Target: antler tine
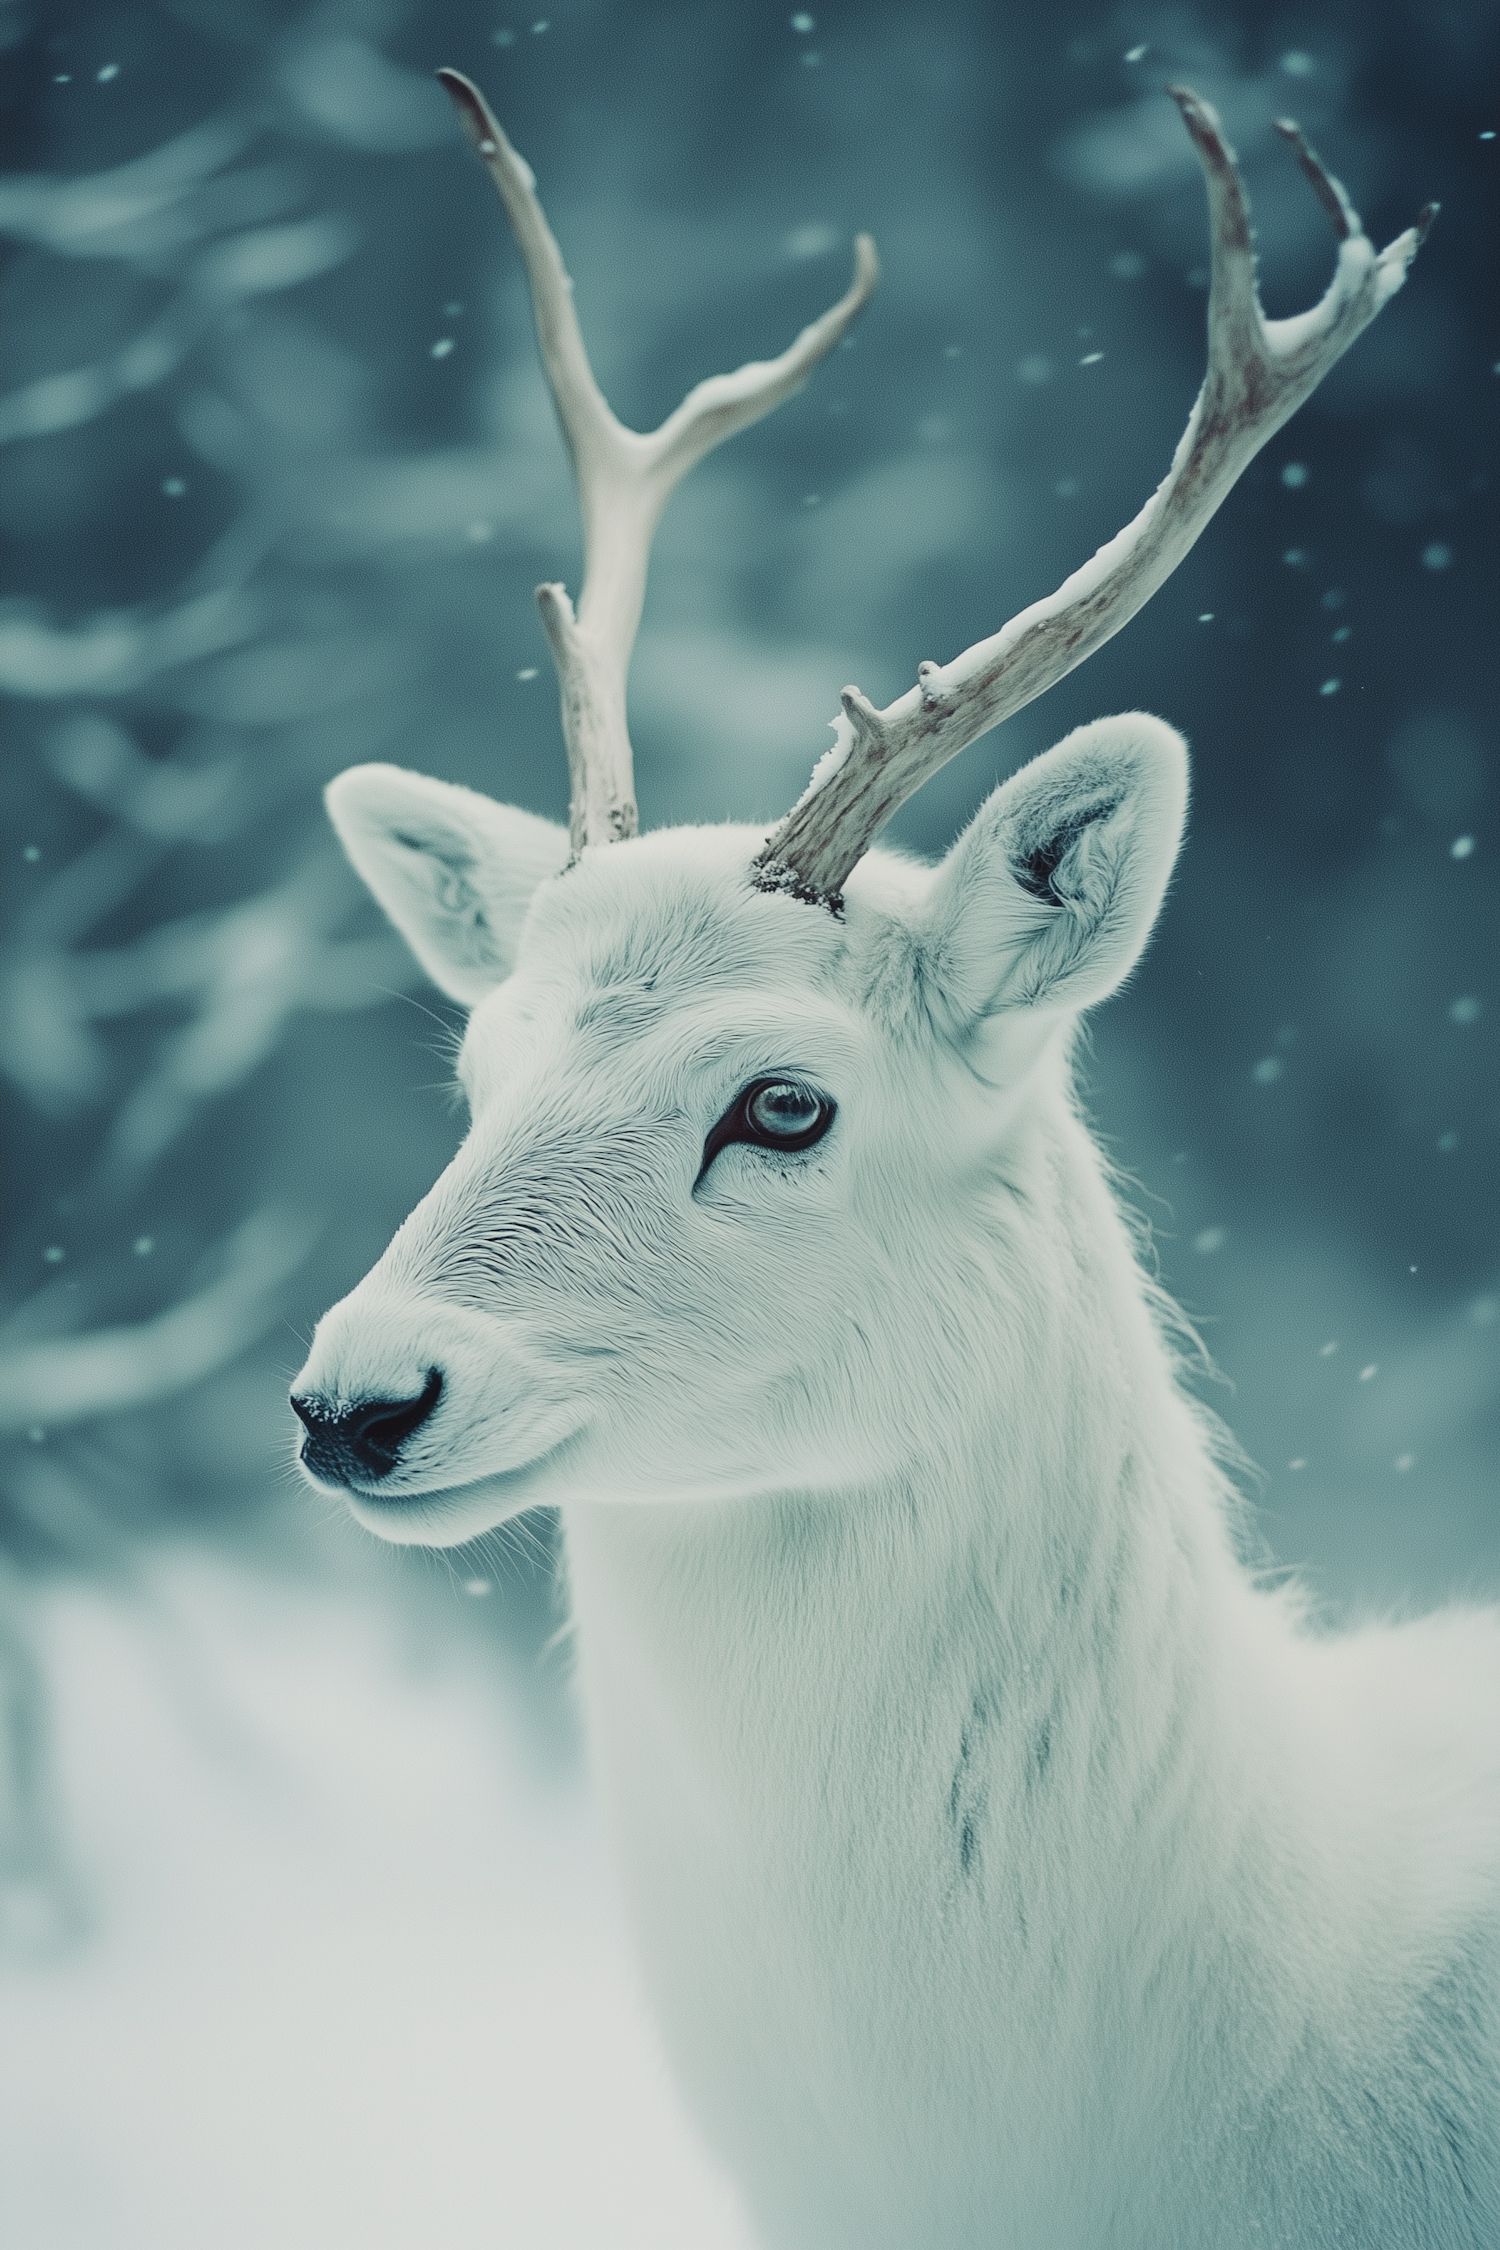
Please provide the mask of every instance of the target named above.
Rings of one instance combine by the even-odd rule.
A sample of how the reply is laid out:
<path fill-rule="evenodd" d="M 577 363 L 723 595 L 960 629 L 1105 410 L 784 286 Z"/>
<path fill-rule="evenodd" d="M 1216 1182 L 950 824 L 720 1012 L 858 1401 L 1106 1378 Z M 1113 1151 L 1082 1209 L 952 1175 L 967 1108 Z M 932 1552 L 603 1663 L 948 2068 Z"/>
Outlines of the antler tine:
<path fill-rule="evenodd" d="M 1220 123 L 1210 104 L 1183 86 L 1170 86 L 1206 174 L 1212 242 L 1207 374 L 1167 476 L 1135 519 L 1057 590 L 945 666 L 923 663 L 917 686 L 880 712 L 854 688 L 844 690 L 834 746 L 816 768 L 808 790 L 768 841 L 757 862 L 757 882 L 838 909 L 844 880 L 891 815 L 934 771 L 1067 674 L 1127 623 L 1182 559 L 1251 460 L 1400 286 L 1438 208 L 1427 205 L 1414 225 L 1377 255 L 1342 187 L 1327 174 L 1294 124 L 1278 124 L 1334 223 L 1339 245 L 1335 276 L 1317 306 L 1289 320 L 1267 321 L 1257 295 L 1248 199 Z"/>
<path fill-rule="evenodd" d="M 542 359 L 574 466 L 584 526 L 584 576 L 576 613 L 562 584 L 543 584 L 536 594 L 557 667 L 571 787 L 570 839 L 575 857 L 585 846 L 635 835 L 638 825 L 625 697 L 626 677 L 644 598 L 651 539 L 670 493 L 691 467 L 716 445 L 756 421 L 801 386 L 818 360 L 839 340 L 869 297 L 880 275 L 874 244 L 866 234 L 856 240 L 853 280 L 846 294 L 771 362 L 755 362 L 698 384 L 655 432 L 641 435 L 616 419 L 593 377 L 574 308 L 571 282 L 535 191 L 531 169 L 509 142 L 479 90 L 459 72 L 446 68 L 437 73 L 498 190 L 528 271 Z"/>

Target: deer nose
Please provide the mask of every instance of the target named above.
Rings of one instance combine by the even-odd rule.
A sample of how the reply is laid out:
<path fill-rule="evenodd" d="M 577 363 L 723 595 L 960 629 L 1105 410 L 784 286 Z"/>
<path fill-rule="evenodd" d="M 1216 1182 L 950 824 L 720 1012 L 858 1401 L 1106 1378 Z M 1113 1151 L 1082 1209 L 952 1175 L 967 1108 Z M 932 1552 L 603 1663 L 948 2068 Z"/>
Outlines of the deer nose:
<path fill-rule="evenodd" d="M 364 1399 L 341 1407 L 318 1395 L 292 1396 L 289 1402 L 306 1429 L 300 1454 L 306 1467 L 324 1480 L 349 1485 L 379 1481 L 395 1469 L 404 1444 L 434 1411 L 444 1385 L 441 1370 L 435 1366 L 430 1369 L 420 1396 L 404 1400 Z"/>

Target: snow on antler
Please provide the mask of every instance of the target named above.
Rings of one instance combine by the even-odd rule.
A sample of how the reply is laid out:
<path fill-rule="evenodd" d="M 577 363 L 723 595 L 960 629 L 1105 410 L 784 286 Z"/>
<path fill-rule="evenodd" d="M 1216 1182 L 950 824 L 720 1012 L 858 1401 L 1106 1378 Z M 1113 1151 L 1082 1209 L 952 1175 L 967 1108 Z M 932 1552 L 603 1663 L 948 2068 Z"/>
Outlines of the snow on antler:
<path fill-rule="evenodd" d="M 804 330 L 782 355 L 699 383 L 655 432 L 643 435 L 621 425 L 604 399 L 590 367 L 573 304 L 572 285 L 535 190 L 531 169 L 509 142 L 479 90 L 459 72 L 445 68 L 437 74 L 496 185 L 528 270 L 542 359 L 574 465 L 583 516 L 585 569 L 577 612 L 561 584 L 540 585 L 536 595 L 558 670 L 571 785 L 570 840 L 574 856 L 586 845 L 629 838 L 638 828 L 625 701 L 626 676 L 644 597 L 651 541 L 666 502 L 681 477 L 714 446 L 762 417 L 802 385 L 814 365 L 843 335 L 877 284 L 879 266 L 871 237 L 857 237 L 853 280 L 844 297 Z"/>
<path fill-rule="evenodd" d="M 1218 118 L 1208 103 L 1184 86 L 1170 86 L 1206 173 L 1212 240 L 1207 374 L 1167 476 L 1137 516 L 1057 590 L 945 665 L 922 663 L 917 686 L 880 711 L 855 686 L 843 690 L 837 744 L 814 773 L 813 784 L 770 838 L 758 862 L 759 882 L 836 908 L 847 875 L 897 808 L 946 762 L 1057 682 L 1123 627 L 1176 568 L 1251 460 L 1397 290 L 1438 209 L 1427 204 L 1414 224 L 1377 255 L 1341 185 L 1328 175 L 1294 123 L 1277 123 L 1334 224 L 1339 246 L 1335 275 L 1318 305 L 1293 319 L 1267 321 L 1258 300 L 1248 198 Z"/>

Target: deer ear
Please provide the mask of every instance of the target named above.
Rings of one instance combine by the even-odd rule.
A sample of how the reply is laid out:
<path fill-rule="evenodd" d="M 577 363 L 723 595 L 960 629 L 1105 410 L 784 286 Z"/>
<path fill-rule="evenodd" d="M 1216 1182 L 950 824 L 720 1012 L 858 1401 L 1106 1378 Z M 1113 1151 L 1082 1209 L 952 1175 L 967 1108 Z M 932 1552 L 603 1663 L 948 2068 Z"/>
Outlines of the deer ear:
<path fill-rule="evenodd" d="M 1136 713 L 1089 723 L 1015 774 L 988 799 L 940 868 L 928 901 L 923 958 L 951 1027 L 981 1076 L 1003 1082 L 1021 1069 L 1058 1018 L 1101 1001 L 1121 983 L 1143 953 L 1179 848 L 1187 808 L 1188 773 L 1185 743 L 1175 731 L 1150 715 Z"/>
<path fill-rule="evenodd" d="M 569 856 L 566 830 L 516 807 L 501 805 L 476 792 L 386 765 L 372 764 L 346 770 L 324 793 L 329 815 L 350 860 L 432 980 L 451 997 L 471 1006 L 511 972 L 522 921 L 538 884 L 561 870 Z"/>

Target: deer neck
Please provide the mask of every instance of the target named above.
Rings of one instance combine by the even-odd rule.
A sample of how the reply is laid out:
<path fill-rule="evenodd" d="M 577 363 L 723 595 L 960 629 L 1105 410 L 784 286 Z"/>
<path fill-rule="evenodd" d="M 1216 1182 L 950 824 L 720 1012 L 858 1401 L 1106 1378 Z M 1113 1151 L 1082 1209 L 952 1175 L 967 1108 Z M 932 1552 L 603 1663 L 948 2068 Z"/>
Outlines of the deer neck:
<path fill-rule="evenodd" d="M 977 2147 L 1023 2220 L 1016 2241 L 1058 2239 L 1057 2181 L 1071 2180 L 1082 2240 L 1116 2191 L 1078 2153 L 1134 2143 L 1180 2169 L 1227 2129 L 1210 2058 L 1237 2051 L 1224 2026 L 1256 2016 L 1269 2076 L 1300 2034 L 1299 1999 L 1286 1988 L 1284 1921 L 1258 1903 L 1286 1895 L 1294 1756 L 1277 1678 L 1278 1614 L 1235 1564 L 1205 1435 L 1180 1395 L 1122 1224 L 1082 1130 L 1066 1118 L 1026 1187 L 1054 1199 L 1051 1255 L 1033 1275 L 1018 1351 L 988 1353 L 999 1374 L 929 1463 L 838 1493 L 768 1492 L 726 1507 L 581 1505 L 566 1513 L 581 1691 L 597 1783 L 663 2026 L 700 2123 L 733 2165 L 761 2177 L 771 2220 L 785 2197 L 787 2241 L 968 2241 L 972 2212 L 936 2212 L 952 2182 L 973 2181 Z M 848 2152 L 840 2209 L 808 2217 L 837 2146 Z"/>
<path fill-rule="evenodd" d="M 1125 1229 L 1083 1129 L 1062 1109 L 1027 1155 L 1028 1240 L 1048 1243 L 1046 1259 L 1029 1258 L 1020 1295 L 974 1296 L 958 1311 L 977 1348 L 943 1399 L 940 1442 L 888 1474 L 838 1491 L 766 1491 L 730 1503 L 578 1504 L 565 1511 L 581 1687 L 607 1798 L 621 1773 L 620 1817 L 648 1824 L 663 1812 L 640 1787 L 648 1744 L 661 1790 L 679 1786 L 718 1819 L 822 1830 L 836 1792 L 905 1788 L 924 1759 L 954 1805 L 951 1846 L 961 1870 L 981 1851 L 980 1817 L 964 1796 L 985 1763 L 987 1802 L 1058 1758 L 1094 1759 L 1115 1794 L 1121 1830 L 1137 1833 L 1140 1794 L 1160 1790 L 1164 1761 L 1185 1760 L 1223 1699 L 1215 1682 L 1236 1666 L 1254 1597 L 1231 1555 L 1218 1480 L 1199 1421 L 1180 1395 Z M 1014 1245 L 1000 1240 L 992 1271 L 1015 1275 Z"/>

